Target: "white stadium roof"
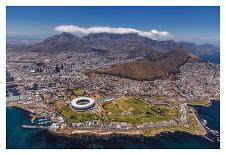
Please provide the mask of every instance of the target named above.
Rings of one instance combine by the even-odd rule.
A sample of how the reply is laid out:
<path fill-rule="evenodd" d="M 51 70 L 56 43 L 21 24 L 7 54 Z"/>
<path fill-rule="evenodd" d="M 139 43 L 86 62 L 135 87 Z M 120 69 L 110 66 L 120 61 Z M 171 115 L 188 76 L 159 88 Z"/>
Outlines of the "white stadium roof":
<path fill-rule="evenodd" d="M 94 106 L 95 102 L 95 100 L 91 98 L 85 97 L 80 97 L 73 99 L 71 102 L 71 106 L 76 109 L 79 110 L 85 110 L 90 108 Z M 77 103 L 81 101 L 84 101 L 88 103 L 86 104 L 79 104 Z"/>

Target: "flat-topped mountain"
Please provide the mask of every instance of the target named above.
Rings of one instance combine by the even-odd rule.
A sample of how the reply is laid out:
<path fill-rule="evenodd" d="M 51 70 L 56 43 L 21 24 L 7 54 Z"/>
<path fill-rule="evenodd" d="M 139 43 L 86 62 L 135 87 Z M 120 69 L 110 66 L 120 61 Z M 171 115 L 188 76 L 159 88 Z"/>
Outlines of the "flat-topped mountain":
<path fill-rule="evenodd" d="M 184 64 L 190 59 L 192 59 L 196 61 L 197 59 L 189 55 L 186 50 L 181 47 L 177 47 L 176 49 L 169 51 L 171 52 L 166 53 L 159 57 L 153 60 L 138 60 L 133 62 L 129 62 L 129 63 L 115 65 L 108 68 L 99 69 L 95 71 L 94 72 L 98 74 L 104 74 L 118 76 L 131 79 L 138 80 L 151 80 L 157 78 L 161 78 L 166 76 L 170 74 L 174 74 L 178 72 L 179 71 L 179 67 Z"/>
<path fill-rule="evenodd" d="M 69 50 L 73 52 L 89 52 L 94 50 L 92 49 L 101 49 L 110 51 L 115 52 L 126 52 L 130 53 L 131 52 L 135 52 L 140 53 L 138 52 L 156 53 L 154 52 L 161 53 L 165 53 L 175 48 L 179 45 L 182 45 L 189 53 L 198 54 L 206 54 L 218 51 L 218 48 L 212 45 L 207 44 L 203 45 L 197 45 L 193 43 L 183 42 L 176 42 L 172 40 L 163 41 L 159 41 L 144 37 L 140 36 L 136 33 L 121 34 L 109 33 L 92 33 L 86 36 L 80 38 L 76 36 L 69 33 L 64 33 L 50 37 L 39 43 L 31 45 L 24 47 L 24 50 L 30 51 L 41 52 L 49 52 L 53 53 L 53 52 L 57 53 L 67 51 Z"/>

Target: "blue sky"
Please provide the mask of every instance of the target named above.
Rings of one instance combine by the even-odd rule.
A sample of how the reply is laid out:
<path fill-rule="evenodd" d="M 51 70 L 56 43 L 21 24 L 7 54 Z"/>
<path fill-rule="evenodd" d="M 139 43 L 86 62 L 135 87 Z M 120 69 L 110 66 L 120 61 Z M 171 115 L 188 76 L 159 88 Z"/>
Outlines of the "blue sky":
<path fill-rule="evenodd" d="M 124 28 L 130 28 L 146 32 L 153 30 L 168 32 L 170 33 L 170 37 L 165 39 L 171 39 L 179 41 L 185 41 L 194 42 L 199 44 L 206 43 L 219 44 L 219 38 L 220 32 L 219 28 L 220 22 L 219 16 L 220 7 L 143 7 L 68 7 L 64 7 L 7 7 L 7 36 L 14 36 L 43 37 L 43 38 L 51 35 L 61 33 L 61 32 L 55 30 L 55 28 L 61 25 L 72 25 L 83 28 L 97 27 Z"/>

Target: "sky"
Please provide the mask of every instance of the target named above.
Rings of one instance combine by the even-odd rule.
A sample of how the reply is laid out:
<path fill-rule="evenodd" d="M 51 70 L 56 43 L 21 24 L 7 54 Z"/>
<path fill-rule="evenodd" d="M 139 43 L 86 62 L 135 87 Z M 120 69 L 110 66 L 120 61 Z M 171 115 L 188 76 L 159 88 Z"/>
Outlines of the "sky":
<path fill-rule="evenodd" d="M 7 25 L 7 36 L 14 37 L 43 38 L 64 32 L 67 32 L 79 35 L 86 35 L 90 33 L 99 32 L 124 33 L 133 32 L 140 34 L 139 35 L 158 40 L 171 40 L 193 42 L 199 44 L 210 43 L 215 45 L 219 45 L 220 29 L 220 8 L 212 6 L 190 7 L 174 7 L 170 6 L 166 7 L 160 7 L 156 6 L 148 7 L 94 7 L 96 6 L 88 7 L 69 7 L 65 6 L 59 7 L 42 7 L 44 6 L 34 7 L 8 6 L 7 9 L 6 21 Z"/>

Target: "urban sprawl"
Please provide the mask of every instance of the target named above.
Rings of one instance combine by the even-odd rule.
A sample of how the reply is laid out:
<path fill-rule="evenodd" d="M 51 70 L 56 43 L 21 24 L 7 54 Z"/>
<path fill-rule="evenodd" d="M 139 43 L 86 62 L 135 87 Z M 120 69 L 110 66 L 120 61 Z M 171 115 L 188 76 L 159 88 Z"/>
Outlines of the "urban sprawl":
<path fill-rule="evenodd" d="M 40 127 L 45 128 L 51 131 L 67 134 L 73 134 L 85 132 L 96 133 L 129 133 L 149 135 L 165 131 L 170 131 L 179 130 L 201 135 L 205 133 L 204 129 L 196 117 L 194 108 L 189 105 L 201 104 L 207 102 L 211 99 L 215 99 L 219 97 L 220 90 L 220 65 L 207 62 L 188 62 L 180 67 L 180 72 L 175 75 L 148 81 L 139 81 L 111 75 L 102 74 L 88 73 L 90 70 L 94 70 L 100 68 L 106 68 L 116 64 L 131 62 L 142 58 L 142 56 L 130 58 L 126 53 L 109 53 L 107 56 L 98 54 L 94 52 L 86 53 L 75 53 L 67 51 L 58 54 L 27 52 L 24 51 L 12 52 L 8 48 L 7 55 L 7 106 L 16 106 L 31 112 L 31 121 L 33 125 L 28 127 Z M 84 96 L 95 99 L 95 105 L 86 109 L 78 109 L 71 107 L 71 100 Z"/>

